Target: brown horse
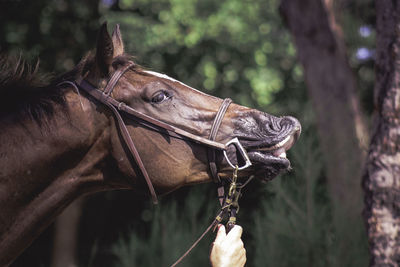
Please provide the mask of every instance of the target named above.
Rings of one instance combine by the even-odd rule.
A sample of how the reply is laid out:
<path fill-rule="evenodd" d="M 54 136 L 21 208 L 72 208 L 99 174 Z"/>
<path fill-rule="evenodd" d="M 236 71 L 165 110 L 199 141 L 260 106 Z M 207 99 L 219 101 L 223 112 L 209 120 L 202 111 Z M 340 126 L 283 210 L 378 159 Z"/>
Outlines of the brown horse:
<path fill-rule="evenodd" d="M 208 160 L 210 147 L 201 142 L 173 135 L 165 134 L 167 130 L 146 126 L 136 117 L 123 114 L 129 136 L 133 141 L 143 166 L 138 166 L 138 159 L 130 153 L 121 138 L 122 131 L 109 107 L 101 103 L 76 84 L 83 81 L 95 88 L 105 88 L 113 74 L 124 68 L 115 82 L 110 97 L 142 114 L 205 140 L 209 137 L 211 126 L 223 100 L 207 95 L 165 75 L 148 71 L 132 63 L 130 57 L 124 53 L 124 48 L 118 26 L 110 37 L 105 24 L 100 29 L 96 52 L 85 57 L 74 69 L 46 85 L 40 84 L 38 75 L 27 69 L 25 64 L 19 61 L 13 67 L 7 58 L 1 61 L 0 88 L 2 95 L 0 106 L 0 254 L 0 266 L 7 266 L 46 228 L 61 211 L 75 199 L 83 195 L 105 190 L 124 189 L 142 191 L 147 190 L 143 171 L 148 174 L 157 194 L 164 194 L 186 185 L 211 181 Z M 214 143 L 223 144 L 237 137 L 253 165 L 238 174 L 242 177 L 254 174 L 261 179 L 269 180 L 290 166 L 285 153 L 297 139 L 300 133 L 300 123 L 293 117 L 275 117 L 259 111 L 234 104 L 230 104 L 222 118 Z M 225 179 L 233 172 L 226 159 L 236 164 L 240 161 L 229 148 L 225 158 L 222 150 L 211 147 L 215 152 L 215 159 L 220 179 Z"/>

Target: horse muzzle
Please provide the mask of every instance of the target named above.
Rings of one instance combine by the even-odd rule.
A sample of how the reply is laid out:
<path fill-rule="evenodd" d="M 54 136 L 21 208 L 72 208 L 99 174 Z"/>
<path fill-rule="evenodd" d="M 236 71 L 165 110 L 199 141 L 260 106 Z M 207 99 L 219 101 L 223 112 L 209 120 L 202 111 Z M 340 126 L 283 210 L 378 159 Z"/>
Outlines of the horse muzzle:
<path fill-rule="evenodd" d="M 289 116 L 278 118 L 265 113 L 258 114 L 256 118 L 241 120 L 238 122 L 246 122 L 238 126 L 240 132 L 236 132 L 238 137 L 227 143 L 228 149 L 224 153 L 226 160 L 231 167 L 238 166 L 243 169 L 251 166 L 250 170 L 264 180 L 269 180 L 273 178 L 282 171 L 290 168 L 290 162 L 285 153 L 293 146 L 300 136 L 301 130 L 301 125 L 297 119 Z M 234 144 L 234 148 L 230 144 Z"/>

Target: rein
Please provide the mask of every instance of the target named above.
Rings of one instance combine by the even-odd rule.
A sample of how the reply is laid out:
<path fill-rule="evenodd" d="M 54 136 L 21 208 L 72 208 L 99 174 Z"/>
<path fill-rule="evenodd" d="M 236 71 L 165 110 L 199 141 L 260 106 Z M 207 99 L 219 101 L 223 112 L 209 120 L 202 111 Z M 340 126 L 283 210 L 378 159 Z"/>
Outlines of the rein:
<path fill-rule="evenodd" d="M 156 131 L 179 139 L 192 141 L 206 146 L 210 173 L 212 178 L 218 185 L 218 196 L 221 206 L 220 210 L 211 224 L 195 243 L 191 247 L 173 266 L 179 263 L 197 244 L 207 233 L 219 223 L 229 214 L 229 220 L 227 224 L 227 233 L 235 225 L 236 219 L 236 214 L 239 208 L 238 201 L 241 193 L 241 189 L 253 178 L 251 177 L 242 185 L 237 183 L 237 172 L 250 166 L 251 163 L 245 150 L 240 143 L 238 138 L 234 138 L 225 144 L 215 141 L 220 126 L 227 110 L 232 101 L 228 98 L 224 99 L 215 116 L 208 139 L 191 133 L 169 124 L 149 116 L 134 109 L 124 103 L 118 101 L 111 96 L 112 92 L 122 75 L 131 68 L 135 63 L 130 62 L 114 72 L 103 90 L 97 88 L 84 79 L 79 83 L 76 81 L 64 81 L 57 85 L 67 84 L 75 88 L 78 92 L 82 89 L 95 99 L 109 108 L 113 113 L 118 123 L 118 127 L 120 131 L 123 140 L 146 182 L 148 187 L 154 204 L 158 203 L 157 195 L 150 178 L 133 141 L 129 133 L 126 125 L 119 111 L 121 111 L 129 115 L 142 125 Z M 219 177 L 216 162 L 216 150 L 222 151 L 227 162 L 234 170 L 234 173 L 229 187 L 228 194 L 225 195 L 224 185 Z M 232 144 L 242 157 L 245 163 L 241 166 L 234 165 L 228 157 L 226 150 Z"/>

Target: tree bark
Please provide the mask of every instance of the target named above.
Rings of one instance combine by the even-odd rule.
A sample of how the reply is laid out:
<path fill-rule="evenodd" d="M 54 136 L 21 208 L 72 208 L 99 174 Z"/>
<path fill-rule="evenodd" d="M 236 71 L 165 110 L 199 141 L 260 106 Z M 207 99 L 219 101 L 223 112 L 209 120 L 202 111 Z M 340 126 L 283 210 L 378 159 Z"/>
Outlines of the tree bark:
<path fill-rule="evenodd" d="M 376 0 L 377 25 L 376 80 L 374 92 L 374 119 L 372 136 L 364 172 L 363 183 L 365 194 L 365 203 L 364 216 L 366 223 L 370 248 L 370 266 L 399 266 L 400 262 L 400 135 L 400 16 L 400 1 L 384 0 Z"/>
<path fill-rule="evenodd" d="M 348 62 L 340 26 L 336 23 L 331 0 L 281 0 L 280 12 L 293 36 L 297 49 L 298 58 L 303 67 L 306 82 L 316 115 L 319 138 L 326 165 L 328 188 L 333 207 L 333 223 L 335 228 L 337 252 L 343 262 L 334 265 L 343 266 L 352 261 L 356 248 L 363 233 L 362 225 L 362 202 L 361 177 L 362 162 L 364 157 L 361 147 L 368 139 L 366 128 L 362 114 L 354 76 Z M 356 228 L 359 233 L 354 233 Z"/>

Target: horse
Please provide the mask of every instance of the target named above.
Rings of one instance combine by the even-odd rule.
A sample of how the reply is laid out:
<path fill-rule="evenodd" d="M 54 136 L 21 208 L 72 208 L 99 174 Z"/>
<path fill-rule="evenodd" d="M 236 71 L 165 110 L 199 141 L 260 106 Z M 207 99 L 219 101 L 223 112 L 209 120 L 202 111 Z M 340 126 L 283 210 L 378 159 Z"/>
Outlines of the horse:
<path fill-rule="evenodd" d="M 155 202 L 157 194 L 165 194 L 186 185 L 210 182 L 214 179 L 223 181 L 229 178 L 233 167 L 240 168 L 239 179 L 253 175 L 266 182 L 291 167 L 285 153 L 299 138 L 301 126 L 298 120 L 290 116 L 278 117 L 208 95 L 166 75 L 145 69 L 134 62 L 132 56 L 126 54 L 118 24 L 110 36 L 105 22 L 99 30 L 96 48 L 90 52 L 70 71 L 48 82 L 21 59 L 13 63 L 7 57 L 0 60 L 0 90 L 3 96 L 0 101 L 0 207 L 0 266 L 8 266 L 71 202 L 81 196 L 101 191 L 122 189 L 140 192 L 149 190 Z"/>

